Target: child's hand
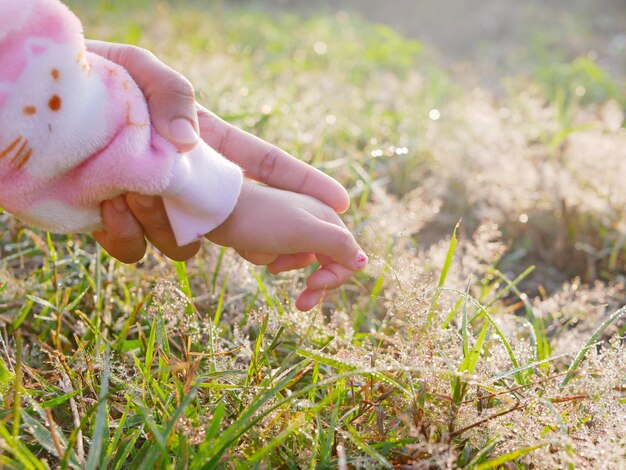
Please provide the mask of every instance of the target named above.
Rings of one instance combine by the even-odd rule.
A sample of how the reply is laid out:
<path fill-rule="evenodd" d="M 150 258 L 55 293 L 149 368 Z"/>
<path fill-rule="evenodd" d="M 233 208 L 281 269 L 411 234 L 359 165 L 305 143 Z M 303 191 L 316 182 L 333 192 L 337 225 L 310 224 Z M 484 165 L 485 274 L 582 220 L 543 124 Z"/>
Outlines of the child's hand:
<path fill-rule="evenodd" d="M 304 267 L 317 260 L 321 267 L 307 279 L 307 285 L 296 301 L 296 307 L 304 311 L 309 310 L 319 303 L 325 291 L 334 289 L 342 285 L 357 271 L 365 267 L 367 263 L 367 257 L 332 208 L 309 196 L 261 185 L 246 181 L 234 211 L 225 222 L 206 236 L 211 242 L 235 248 L 243 257 L 257 264 L 267 264 L 272 273 Z"/>

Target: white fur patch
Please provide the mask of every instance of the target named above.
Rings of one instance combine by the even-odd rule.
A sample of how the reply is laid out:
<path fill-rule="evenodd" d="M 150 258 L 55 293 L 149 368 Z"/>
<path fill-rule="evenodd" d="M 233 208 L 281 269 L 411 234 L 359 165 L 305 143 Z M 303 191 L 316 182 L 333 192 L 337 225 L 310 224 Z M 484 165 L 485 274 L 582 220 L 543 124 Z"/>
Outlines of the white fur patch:
<path fill-rule="evenodd" d="M 28 223 L 46 230 L 54 232 L 66 231 L 79 232 L 90 232 L 100 229 L 102 225 L 101 217 L 99 208 L 77 208 L 69 206 L 59 201 L 53 200 L 47 200 L 29 210 L 28 214 L 21 214 L 20 217 Z"/>
<path fill-rule="evenodd" d="M 76 45 L 60 45 L 44 38 L 31 38 L 24 45 L 24 52 L 29 64 L 14 84 L 0 84 L 7 96 L 0 110 L 0 128 L 4 142 L 9 142 L 18 137 L 22 137 L 31 151 L 31 157 L 24 166 L 33 177 L 51 178 L 73 168 L 102 147 L 110 138 L 113 130 L 107 128 L 105 110 L 107 103 L 107 90 L 100 77 L 91 72 L 84 57 L 84 49 Z"/>

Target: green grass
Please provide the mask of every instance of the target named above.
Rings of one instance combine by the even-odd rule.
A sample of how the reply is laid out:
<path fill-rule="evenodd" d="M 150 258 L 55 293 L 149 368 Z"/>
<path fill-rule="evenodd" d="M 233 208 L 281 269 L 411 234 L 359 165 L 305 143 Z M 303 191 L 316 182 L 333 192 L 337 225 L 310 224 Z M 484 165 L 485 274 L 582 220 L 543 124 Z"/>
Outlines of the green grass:
<path fill-rule="evenodd" d="M 148 12 L 146 2 L 91 2 L 77 6 L 89 36 L 141 44 L 190 77 L 202 102 L 217 113 L 327 171 L 351 189 L 353 204 L 345 219 L 367 249 L 372 265 L 314 311 L 302 315 L 291 304 L 302 273 L 273 276 L 240 260 L 230 251 L 206 244 L 199 255 L 185 264 L 171 262 L 152 249 L 138 265 L 120 265 L 85 236 L 47 235 L 3 214 L 0 238 L 0 466 L 8 468 L 388 468 L 392 467 L 549 468 L 573 467 L 618 468 L 625 455 L 626 372 L 623 317 L 626 294 L 625 208 L 622 177 L 626 135 L 603 123 L 604 106 L 624 107 L 624 84 L 610 82 L 598 66 L 581 59 L 538 73 L 535 78 L 509 77 L 510 93 L 497 99 L 487 91 L 471 90 L 463 79 L 437 64 L 436 55 L 419 43 L 350 15 L 271 16 L 252 9 L 233 9 L 219 3 L 202 9 L 191 3 L 175 8 L 159 2 Z M 576 86 L 586 86 L 588 100 L 576 96 Z"/>

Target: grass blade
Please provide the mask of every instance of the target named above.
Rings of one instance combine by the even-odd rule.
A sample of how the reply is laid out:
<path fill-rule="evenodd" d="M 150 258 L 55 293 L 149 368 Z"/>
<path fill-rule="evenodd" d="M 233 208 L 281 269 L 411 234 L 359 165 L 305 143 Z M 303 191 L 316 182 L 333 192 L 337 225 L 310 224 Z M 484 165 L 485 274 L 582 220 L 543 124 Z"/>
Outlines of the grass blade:
<path fill-rule="evenodd" d="M 466 372 L 470 375 L 474 370 L 480 355 L 485 338 L 490 327 L 490 323 L 486 321 L 471 351 L 467 354 L 459 367 L 459 372 Z"/>
<path fill-rule="evenodd" d="M 181 290 L 184 294 L 188 301 L 185 307 L 185 312 L 189 315 L 194 315 L 193 296 L 185 263 L 177 261 L 174 264 L 176 271 L 179 283 Z"/>
<path fill-rule="evenodd" d="M 479 464 L 485 460 L 493 450 L 502 440 L 497 436 L 489 440 L 476 454 L 471 461 L 467 464 L 467 468 L 473 468 L 473 466 Z"/>
<path fill-rule="evenodd" d="M 508 340 L 486 309 L 476 300 L 470 296 L 468 298 L 480 311 L 486 318 L 492 326 L 497 334 L 500 338 L 515 369 L 520 369 L 519 362 L 518 362 Z M 454 292 L 464 297 L 466 294 L 456 289 L 448 288 L 441 288 L 444 290 Z M 525 383 L 523 377 L 516 371 L 516 380 L 521 384 Z"/>
<path fill-rule="evenodd" d="M 99 399 L 91 445 L 88 454 L 85 469 L 90 470 L 94 470 L 100 467 L 100 459 L 105 441 L 106 427 L 108 426 L 107 411 L 107 401 L 109 383 L 110 367 L 110 349 L 107 344 L 104 357 L 104 367 L 101 380 Z"/>
<path fill-rule="evenodd" d="M 195 399 L 197 389 L 192 389 L 185 397 L 181 403 L 176 409 L 165 428 L 159 440 L 164 443 L 168 441 L 178 420 L 187 408 L 193 399 Z M 156 468 L 156 463 L 161 456 L 168 451 L 167 444 L 163 450 L 158 446 L 153 446 L 142 461 L 142 468 Z"/>
<path fill-rule="evenodd" d="M 308 361 L 303 361 L 299 366 L 294 368 L 290 373 L 285 376 L 273 387 L 257 395 L 251 402 L 251 403 L 239 417 L 213 441 L 202 446 L 195 458 L 191 468 L 215 468 L 226 449 L 244 433 L 265 416 L 275 409 L 297 396 L 296 394 L 280 399 L 272 406 L 268 407 L 261 413 L 257 413 L 260 408 L 271 400 L 279 396 L 279 391 L 283 389 L 286 385 L 290 383 L 291 379 L 308 365 Z"/>
<path fill-rule="evenodd" d="M 43 464 L 28 448 L 22 441 L 21 439 L 13 437 L 1 420 L 0 423 L 0 436 L 5 442 L 6 446 L 23 467 L 21 468 L 41 470 L 49 468 Z"/>
<path fill-rule="evenodd" d="M 439 298 L 441 294 L 441 290 L 445 283 L 449 269 L 451 265 L 457 244 L 456 234 L 461 222 L 460 220 L 456 225 L 453 231 L 442 271 L 440 275 L 436 291 L 435 292 L 431 301 L 427 323 L 431 325 L 434 318 L 434 314 L 437 307 Z"/>
<path fill-rule="evenodd" d="M 348 432 L 348 436 L 354 443 L 356 445 L 371 457 L 375 459 L 379 463 L 381 467 L 386 468 L 393 468 L 393 466 L 386 458 L 373 448 L 359 436 L 358 432 L 355 428 L 345 422 L 344 425 Z"/>
<path fill-rule="evenodd" d="M 246 459 L 248 461 L 245 463 L 255 464 L 281 444 L 286 439 L 299 430 L 301 424 L 296 424 L 288 427 L 280 433 L 269 442 L 265 444 L 258 450 L 252 455 Z"/>
<path fill-rule="evenodd" d="M 113 454 L 115 451 L 122 436 L 125 426 L 127 417 L 131 407 L 131 402 L 132 401 L 128 400 L 123 413 L 117 422 L 117 427 L 112 439 L 110 443 L 108 444 L 104 459 L 102 464 L 102 468 L 109 468 L 109 464 Z"/>
<path fill-rule="evenodd" d="M 31 416 L 24 410 L 22 410 L 22 418 L 24 422 L 29 428 L 33 436 L 41 446 L 53 455 L 57 455 L 57 449 L 54 443 L 49 429 Z M 74 452 L 71 452 L 70 456 L 69 465 L 73 468 L 77 469 L 81 468 Z M 67 446 L 67 442 L 64 438 L 61 443 L 63 452 Z M 62 459 L 63 454 L 57 456 Z"/>
<path fill-rule="evenodd" d="M 510 452 L 498 457 L 478 465 L 475 468 L 475 470 L 487 470 L 501 467 L 504 463 L 510 462 L 523 456 L 535 450 L 548 445 L 548 443 L 541 443 L 534 446 L 527 447 Z"/>
<path fill-rule="evenodd" d="M 53 455 L 57 453 L 57 449 L 54 443 L 51 432 L 47 426 L 43 425 L 23 410 L 22 415 L 24 421 L 30 428 L 34 437 Z M 39 405 L 36 400 L 25 393 L 24 398 L 29 402 L 30 406 L 37 414 L 42 421 L 47 422 L 48 418 L 45 409 L 53 407 L 43 405 L 54 401 L 54 399 Z M 57 426 L 55 431 L 63 453 L 59 455 L 59 459 L 63 458 L 64 453 L 68 451 L 68 443 L 67 438 L 61 428 Z M 68 464 L 74 468 L 80 468 L 77 456 L 73 449 L 69 449 L 69 457 Z M 67 397 L 65 394 L 62 398 Z"/>
<path fill-rule="evenodd" d="M 568 369 L 568 373 L 564 378 L 560 385 L 561 389 L 564 388 L 574 375 L 574 371 L 578 368 L 578 366 L 585 356 L 588 350 L 596 343 L 598 338 L 606 329 L 609 326 L 616 321 L 623 315 L 626 313 L 626 306 L 625 306 L 615 312 L 604 321 L 596 330 L 589 339 L 583 348 L 576 357 Z"/>

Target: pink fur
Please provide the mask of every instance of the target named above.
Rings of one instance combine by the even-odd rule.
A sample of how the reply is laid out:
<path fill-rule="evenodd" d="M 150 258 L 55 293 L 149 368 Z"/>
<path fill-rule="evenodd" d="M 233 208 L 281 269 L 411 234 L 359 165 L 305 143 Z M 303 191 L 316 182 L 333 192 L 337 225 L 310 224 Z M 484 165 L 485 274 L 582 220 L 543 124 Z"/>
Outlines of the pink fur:
<path fill-rule="evenodd" d="M 125 69 L 94 54 L 86 53 L 80 21 L 58 0 L 23 0 L 19 3 L 23 10 L 15 11 L 15 0 L 0 0 L 0 206 L 33 224 L 48 230 L 60 232 L 91 231 L 101 227 L 99 208 L 102 201 L 129 191 L 162 195 L 179 245 L 186 244 L 219 225 L 233 209 L 240 189 L 242 177 L 240 169 L 202 142 L 187 154 L 177 154 L 173 146 L 158 135 L 152 127 L 145 98 Z M 1 20 L 12 15 L 17 19 L 13 23 Z"/>
<path fill-rule="evenodd" d="M 82 35 L 82 26 L 76 17 L 70 13 L 66 6 L 59 2 L 38 2 L 10 0 L 0 1 L 0 57 L 2 57 L 2 66 L 0 70 L 0 82 L 15 81 L 27 64 L 23 52 L 23 44 L 28 37 L 46 37 L 58 43 L 68 42 L 76 39 L 76 37 Z M 3 40 L 3 31 L 9 36 Z M 37 8 L 36 14 L 32 11 Z M 28 21 L 23 21 L 26 16 Z"/>

